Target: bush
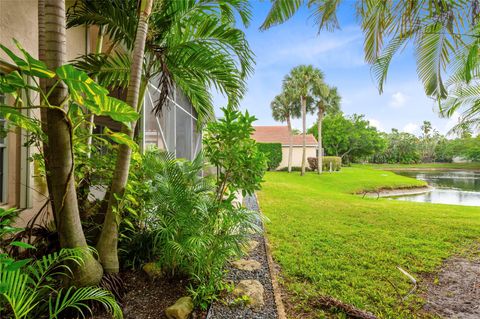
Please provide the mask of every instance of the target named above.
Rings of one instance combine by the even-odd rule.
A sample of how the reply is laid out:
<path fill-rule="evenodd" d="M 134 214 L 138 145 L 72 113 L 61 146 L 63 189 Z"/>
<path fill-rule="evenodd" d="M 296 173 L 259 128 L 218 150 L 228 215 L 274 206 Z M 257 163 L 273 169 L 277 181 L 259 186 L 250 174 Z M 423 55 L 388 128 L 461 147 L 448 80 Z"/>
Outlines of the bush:
<path fill-rule="evenodd" d="M 127 240 L 122 242 L 122 250 L 128 252 L 122 256 L 134 267 L 146 262 L 155 261 L 165 273 L 171 276 L 187 276 L 192 284 L 189 290 L 198 306 L 205 309 L 216 297 L 218 291 L 224 288 L 223 278 L 225 264 L 232 259 L 240 256 L 250 233 L 259 231 L 257 224 L 259 215 L 233 203 L 233 194 L 222 200 L 217 199 L 215 181 L 213 177 L 202 177 L 203 160 L 202 156 L 197 157 L 193 162 L 175 159 L 173 155 L 149 151 L 143 161 L 144 170 L 150 173 L 150 179 L 147 183 L 152 191 L 152 198 L 147 204 L 143 225 Z"/>
<path fill-rule="evenodd" d="M 266 155 L 267 159 L 267 165 L 269 170 L 275 170 L 280 164 L 282 160 L 282 145 L 279 143 L 258 143 L 257 145 L 260 152 L 264 153 Z"/>
<path fill-rule="evenodd" d="M 342 159 L 340 157 L 334 156 L 324 156 L 322 162 L 322 167 L 323 171 L 330 171 L 330 163 L 332 166 L 332 170 L 335 171 L 339 171 L 341 167 L 342 163 Z M 310 157 L 306 160 L 308 160 L 309 166 L 312 171 L 313 171 L 317 170 L 317 166 L 318 166 L 316 157 Z"/>

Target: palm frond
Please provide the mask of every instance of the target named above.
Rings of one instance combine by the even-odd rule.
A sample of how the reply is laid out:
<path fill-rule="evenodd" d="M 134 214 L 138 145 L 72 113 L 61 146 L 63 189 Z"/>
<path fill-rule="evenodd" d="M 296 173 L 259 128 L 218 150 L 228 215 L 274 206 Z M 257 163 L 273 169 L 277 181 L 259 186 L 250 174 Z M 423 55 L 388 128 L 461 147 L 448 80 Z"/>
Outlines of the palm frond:
<path fill-rule="evenodd" d="M 292 17 L 305 2 L 304 0 L 273 0 L 272 5 L 265 19 L 260 28 L 261 30 L 265 30 L 270 28 L 273 26 L 283 23 Z"/>

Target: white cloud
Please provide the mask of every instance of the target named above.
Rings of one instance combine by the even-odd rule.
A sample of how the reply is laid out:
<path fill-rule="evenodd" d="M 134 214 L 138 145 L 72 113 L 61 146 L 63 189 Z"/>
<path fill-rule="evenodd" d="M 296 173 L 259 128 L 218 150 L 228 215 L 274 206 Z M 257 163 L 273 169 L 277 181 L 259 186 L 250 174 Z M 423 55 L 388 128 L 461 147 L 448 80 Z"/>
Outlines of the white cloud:
<path fill-rule="evenodd" d="M 375 127 L 376 128 L 380 131 L 384 131 L 384 128 L 382 124 L 379 120 L 373 119 L 368 119 L 369 122 L 371 126 Z"/>
<path fill-rule="evenodd" d="M 396 92 L 391 95 L 390 103 L 389 101 L 389 106 L 393 108 L 400 108 L 405 105 L 405 104 L 407 100 L 407 96 L 404 94 L 400 92 Z"/>
<path fill-rule="evenodd" d="M 409 123 L 405 125 L 402 130 L 404 132 L 414 134 L 418 131 L 419 127 L 417 124 L 413 123 Z"/>

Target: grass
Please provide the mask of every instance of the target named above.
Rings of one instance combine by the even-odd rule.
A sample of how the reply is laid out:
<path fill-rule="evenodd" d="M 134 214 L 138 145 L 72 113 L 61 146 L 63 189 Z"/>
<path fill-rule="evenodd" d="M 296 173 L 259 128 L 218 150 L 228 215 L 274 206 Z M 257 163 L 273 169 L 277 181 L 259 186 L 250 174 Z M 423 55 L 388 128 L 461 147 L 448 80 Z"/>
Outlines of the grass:
<path fill-rule="evenodd" d="M 460 170 L 480 170 L 480 162 L 473 162 L 471 163 L 431 163 L 409 164 L 354 164 L 354 167 L 367 167 L 379 169 L 419 169 L 417 170 L 425 169 Z"/>
<path fill-rule="evenodd" d="M 480 208 L 407 202 L 384 199 L 364 199 L 352 193 L 367 189 L 409 187 L 422 186 L 423 182 L 370 168 L 350 167 L 336 173 L 327 173 L 319 176 L 311 172 L 302 178 L 298 173 L 269 172 L 259 197 L 261 209 L 270 220 L 266 226 L 274 257 L 281 267 L 283 279 L 291 297 L 290 301 L 299 313 L 298 318 L 323 318 L 329 316 L 344 318 L 342 314 L 325 313 L 318 309 L 309 309 L 316 296 L 328 295 L 374 313 L 381 318 L 402 318 L 429 317 L 421 311 L 422 299 L 415 294 L 402 303 L 399 294 L 403 296 L 412 288 L 411 282 L 395 267 L 400 266 L 418 279 L 439 269 L 444 259 L 469 248 L 480 236 Z"/>

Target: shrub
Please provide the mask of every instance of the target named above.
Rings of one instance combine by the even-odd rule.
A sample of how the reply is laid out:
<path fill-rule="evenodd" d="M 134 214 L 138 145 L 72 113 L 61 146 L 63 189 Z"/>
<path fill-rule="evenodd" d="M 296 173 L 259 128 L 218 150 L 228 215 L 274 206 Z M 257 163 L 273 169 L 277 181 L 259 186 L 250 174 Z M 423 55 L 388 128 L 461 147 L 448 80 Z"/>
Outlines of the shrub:
<path fill-rule="evenodd" d="M 190 292 L 196 304 L 203 308 L 207 307 L 223 287 L 224 267 L 229 260 L 239 257 L 250 233 L 258 230 L 257 222 L 259 218 L 257 214 L 233 203 L 234 193 L 227 198 L 218 201 L 214 177 L 201 177 L 203 159 L 201 155 L 191 162 L 186 160 L 178 160 L 166 153 L 152 152 L 146 155 L 143 162 L 146 171 L 151 172 L 149 184 L 152 191 L 152 198 L 147 204 L 143 225 L 128 241 L 124 241 L 122 250 L 126 252 L 125 258 L 130 259 L 132 264 L 137 265 L 141 262 L 156 261 L 163 271 L 170 276 L 185 275 L 191 280 Z"/>
<path fill-rule="evenodd" d="M 69 266 L 74 266 L 82 263 L 82 257 L 86 252 L 82 249 L 63 249 L 58 252 L 42 256 L 36 260 L 28 259 L 16 260 L 6 253 L 4 248 L 0 248 L 0 318 L 8 319 L 13 318 L 40 319 L 66 317 L 65 313 L 70 310 L 76 313 L 75 317 L 83 317 L 92 311 L 89 303 L 95 302 L 101 305 L 115 318 L 123 318 L 122 312 L 112 293 L 99 287 L 65 287 L 72 272 Z M 6 237 L 15 233 L 18 229 L 10 226 L 16 213 L 13 209 L 5 210 L 0 207 L 0 239 L 5 242 Z M 23 242 L 13 241 L 8 245 L 29 249 L 35 248 Z"/>
<path fill-rule="evenodd" d="M 279 143 L 257 143 L 259 151 L 265 154 L 267 158 L 267 165 L 269 170 L 275 170 L 280 164 L 282 160 L 282 145 Z"/>
<path fill-rule="evenodd" d="M 341 168 L 342 161 L 340 157 L 332 156 L 324 156 L 322 162 L 322 167 L 323 171 L 329 171 L 330 169 L 330 163 L 332 166 L 332 170 L 335 171 L 339 171 Z M 317 158 L 315 157 L 310 157 L 306 160 L 308 160 L 309 166 L 312 171 L 318 170 L 317 169 Z"/>
<path fill-rule="evenodd" d="M 251 124 L 257 119 L 253 116 L 250 116 L 248 111 L 244 114 L 238 111 L 223 108 L 224 117 L 216 122 L 210 123 L 205 130 L 204 145 L 205 154 L 211 164 L 218 168 L 219 174 L 217 181 L 217 198 L 220 199 L 226 194 L 235 192 L 241 190 L 244 196 L 250 194 L 259 189 L 267 166 L 267 160 L 265 154 L 259 151 L 256 142 L 250 137 L 254 130 Z"/>

